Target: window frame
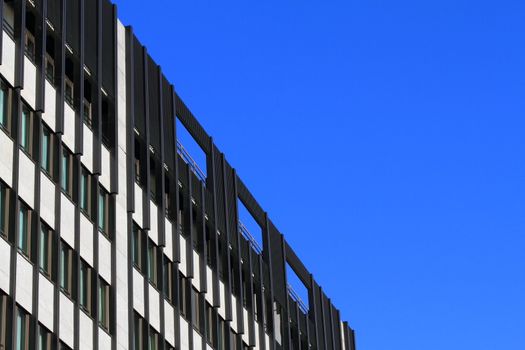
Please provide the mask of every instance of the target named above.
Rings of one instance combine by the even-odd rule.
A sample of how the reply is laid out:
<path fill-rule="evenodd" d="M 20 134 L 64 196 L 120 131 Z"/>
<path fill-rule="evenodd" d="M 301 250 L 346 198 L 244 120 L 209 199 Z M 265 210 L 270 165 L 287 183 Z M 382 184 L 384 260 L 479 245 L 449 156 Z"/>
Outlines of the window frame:
<path fill-rule="evenodd" d="M 71 200 L 73 197 L 73 182 L 74 178 L 73 173 L 74 165 L 73 167 L 74 159 L 73 153 L 64 145 L 62 146 L 61 163 L 60 186 L 63 193 L 67 195 Z M 66 163 L 63 162 L 66 161 Z"/>
<path fill-rule="evenodd" d="M 64 101 L 68 104 L 73 108 L 74 108 L 74 96 L 75 92 L 74 87 L 74 82 L 66 75 L 64 75 Z M 70 94 L 68 93 L 70 90 Z"/>
<path fill-rule="evenodd" d="M 29 341 L 31 337 L 30 330 L 30 318 L 28 313 L 21 309 L 18 305 L 16 308 L 16 325 L 15 334 L 16 341 L 15 339 L 14 349 L 19 350 L 29 350 Z"/>
<path fill-rule="evenodd" d="M 33 126 L 34 116 L 33 112 L 30 107 L 23 103 L 20 117 L 19 144 L 20 149 L 25 153 L 32 159 L 33 157 Z"/>
<path fill-rule="evenodd" d="M 88 218 L 92 219 L 92 186 L 93 182 L 91 173 L 83 166 L 81 167 L 80 182 L 79 205 L 81 212 L 85 214 Z"/>
<path fill-rule="evenodd" d="M 98 322 L 101 327 L 109 332 L 110 312 L 109 302 L 110 296 L 110 285 L 103 280 L 103 279 L 99 277 L 98 294 L 97 303 L 98 301 Z"/>
<path fill-rule="evenodd" d="M 110 204 L 109 197 L 109 193 L 104 187 L 100 186 L 99 187 L 97 202 L 97 224 L 98 230 L 102 233 L 108 238 L 110 238 L 109 221 L 110 213 L 109 208 Z M 102 215 L 103 221 L 100 220 Z M 101 224 L 103 225 L 101 228 Z"/>
<path fill-rule="evenodd" d="M 64 293 L 70 297 L 72 296 L 72 285 L 73 263 L 73 250 L 68 244 L 61 240 L 60 244 L 59 269 L 59 287 Z M 67 261 L 64 261 L 64 254 L 66 257 Z M 66 267 L 68 271 L 64 271 L 64 267 Z"/>
<path fill-rule="evenodd" d="M 31 31 L 30 31 L 26 28 L 25 32 L 24 45 L 24 52 L 25 56 L 29 58 L 30 61 L 34 63 L 35 62 L 36 52 L 36 42 L 35 37 Z M 31 42 L 32 46 L 29 45 Z"/>
<path fill-rule="evenodd" d="M 32 210 L 24 203 L 20 201 L 19 206 L 19 211 L 18 215 L 19 221 L 18 229 L 17 250 L 29 259 L 31 258 L 32 248 L 31 244 L 32 242 L 32 227 L 31 223 L 32 219 Z M 24 220 L 21 219 L 24 218 Z M 24 223 L 21 222 L 24 221 Z"/>
<path fill-rule="evenodd" d="M 10 212 L 11 207 L 10 204 L 10 188 L 4 183 L 0 180 L 0 236 L 7 238 L 5 239 L 9 239 L 9 234 Z"/>
<path fill-rule="evenodd" d="M 79 295 L 78 300 L 80 308 L 90 315 L 92 314 L 92 286 L 93 270 L 91 266 L 86 262 L 80 258 L 80 266 L 79 273 L 80 271 L 79 282 Z"/>
<path fill-rule="evenodd" d="M 52 179 L 54 179 L 54 172 L 55 166 L 54 168 L 55 159 L 54 161 L 55 154 L 54 149 L 55 151 L 55 136 L 53 132 L 47 125 L 43 124 L 42 129 L 41 138 L 42 136 L 41 159 L 41 170 L 46 174 Z M 47 145 L 44 144 L 44 141 L 47 137 Z M 48 162 L 43 162 L 45 158 Z M 46 154 L 46 157 L 43 155 Z"/>
<path fill-rule="evenodd" d="M 10 99 L 11 93 L 11 89 L 7 83 L 2 79 L 0 77 L 0 90 L 3 94 L 3 103 L 0 107 L 1 111 L 0 120 L 0 129 L 3 129 L 6 133 L 10 135 L 11 119 L 11 97 Z"/>
<path fill-rule="evenodd" d="M 39 271 L 49 278 L 52 278 L 53 254 L 53 241 L 54 233 L 52 229 L 47 225 L 41 221 L 40 225 L 39 238 L 39 261 L 38 265 L 39 267 Z M 43 260 L 43 253 L 47 255 L 45 263 Z M 46 264 L 48 266 L 42 266 Z"/>

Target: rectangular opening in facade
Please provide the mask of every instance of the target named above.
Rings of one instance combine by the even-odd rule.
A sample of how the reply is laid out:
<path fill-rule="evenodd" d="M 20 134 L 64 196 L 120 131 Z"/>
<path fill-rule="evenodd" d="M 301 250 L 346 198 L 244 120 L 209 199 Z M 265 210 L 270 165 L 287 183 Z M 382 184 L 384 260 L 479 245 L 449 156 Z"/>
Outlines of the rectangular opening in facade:
<path fill-rule="evenodd" d="M 206 154 L 198 144 L 190 133 L 178 118 L 176 118 L 177 147 L 177 151 L 199 179 L 205 183 L 207 175 L 206 162 Z"/>
<path fill-rule="evenodd" d="M 290 265 L 286 262 L 286 273 L 288 293 L 292 299 L 296 302 L 301 310 L 307 315 L 309 308 L 308 298 L 309 294 L 309 290 L 304 284 L 298 276 Z"/>
<path fill-rule="evenodd" d="M 239 198 L 237 199 L 238 217 L 238 226 L 239 232 L 241 236 L 248 240 L 253 249 L 259 254 L 261 254 L 263 245 L 262 234 L 262 229 L 260 226 Z"/>

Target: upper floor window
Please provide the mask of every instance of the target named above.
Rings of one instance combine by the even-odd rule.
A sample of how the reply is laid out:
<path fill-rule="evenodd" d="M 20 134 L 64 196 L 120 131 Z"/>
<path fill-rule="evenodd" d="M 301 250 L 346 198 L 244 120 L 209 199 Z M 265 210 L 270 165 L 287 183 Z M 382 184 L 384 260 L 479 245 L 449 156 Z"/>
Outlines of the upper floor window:
<path fill-rule="evenodd" d="M 99 323 L 104 329 L 109 330 L 109 286 L 106 282 L 99 278 L 99 284 L 98 307 L 99 305 L 98 311 Z"/>
<path fill-rule="evenodd" d="M 22 109 L 21 123 L 20 128 L 20 146 L 28 155 L 32 156 L 32 121 L 33 123 L 32 113 L 28 107 L 24 105 Z"/>
<path fill-rule="evenodd" d="M 144 244 L 144 235 L 137 224 L 133 222 L 132 243 L 132 254 L 134 266 L 140 270 L 140 271 L 144 271 L 143 260 L 142 255 Z"/>
<path fill-rule="evenodd" d="M 80 207 L 81 211 L 89 217 L 91 217 L 92 201 L 91 199 L 92 177 L 86 168 L 82 167 L 81 174 L 81 180 L 80 178 L 81 183 L 80 190 Z"/>
<path fill-rule="evenodd" d="M 30 257 L 31 251 L 31 211 L 24 204 L 20 203 L 19 216 L 19 227 L 18 246 L 19 250 L 23 253 L 28 257 Z"/>
<path fill-rule="evenodd" d="M 9 189 L 4 183 L 0 182 L 0 235 L 8 236 L 9 210 L 10 206 L 9 205 Z"/>
<path fill-rule="evenodd" d="M 33 34 L 28 30 L 26 30 L 25 33 L 25 52 L 29 59 L 33 61 L 34 61 L 35 55 L 35 39 Z"/>
<path fill-rule="evenodd" d="M 91 313 L 91 292 L 92 270 L 88 264 L 81 260 L 80 273 L 79 301 L 80 305 L 87 313 Z"/>
<path fill-rule="evenodd" d="M 7 324 L 8 324 L 7 320 L 8 316 L 7 314 L 8 302 L 7 297 L 0 289 L 0 349 L 7 349 L 7 345 L 6 341 L 7 337 Z"/>
<path fill-rule="evenodd" d="M 0 80 L 0 127 L 7 129 L 9 128 L 8 123 L 8 99 L 9 93 L 8 89 L 7 84 Z"/>
<path fill-rule="evenodd" d="M 72 81 L 66 76 L 64 79 L 64 97 L 66 102 L 72 106 L 73 106 L 74 100 L 73 101 L 74 95 L 74 85 Z"/>
<path fill-rule="evenodd" d="M 52 339 L 51 334 L 47 329 L 40 325 L 38 327 L 38 350 L 51 350 L 52 348 Z"/>
<path fill-rule="evenodd" d="M 73 178 L 73 156 L 71 152 L 67 148 L 63 147 L 62 151 L 61 166 L 62 170 L 61 171 L 61 186 L 63 191 L 72 198 L 73 188 L 72 180 Z"/>
<path fill-rule="evenodd" d="M 52 267 L 52 256 L 53 232 L 48 226 L 43 223 L 41 223 L 39 239 L 39 266 L 41 271 L 47 276 L 51 277 Z"/>
<path fill-rule="evenodd" d="M 173 264 L 168 258 L 164 256 L 163 258 L 164 260 L 164 276 L 163 280 L 164 286 L 164 294 L 167 300 L 171 302 L 173 302 Z"/>
<path fill-rule="evenodd" d="M 109 223 L 109 194 L 104 188 L 100 187 L 98 199 L 98 227 L 100 231 L 107 235 L 109 234 L 109 229 L 108 231 Z"/>
<path fill-rule="evenodd" d="M 63 242 L 61 242 L 60 253 L 60 287 L 66 294 L 71 295 L 72 289 L 73 252 L 69 246 Z"/>
<path fill-rule="evenodd" d="M 157 332 L 156 332 L 151 328 L 150 327 L 149 343 L 148 350 L 157 350 L 158 348 L 158 340 L 159 336 Z"/>
<path fill-rule="evenodd" d="M 50 55 L 49 53 L 46 53 L 45 58 L 45 70 L 46 78 L 52 83 L 54 82 L 55 70 L 55 65 L 54 60 Z"/>
<path fill-rule="evenodd" d="M 48 127 L 44 125 L 42 131 L 42 137 L 41 160 L 41 164 L 42 170 L 46 173 L 52 178 L 53 178 L 54 161 L 54 157 L 55 141 L 54 135 Z"/>
<path fill-rule="evenodd" d="M 92 104 L 85 98 L 84 97 L 83 104 L 83 120 L 86 125 L 90 128 L 92 127 Z"/>
<path fill-rule="evenodd" d="M 20 307 L 16 307 L 16 324 L 15 347 L 16 350 L 29 350 L 30 346 L 30 316 L 24 311 Z"/>
<path fill-rule="evenodd" d="M 158 254 L 159 250 L 157 246 L 152 241 L 148 239 L 148 275 L 149 281 L 155 286 L 159 285 L 158 284 Z"/>

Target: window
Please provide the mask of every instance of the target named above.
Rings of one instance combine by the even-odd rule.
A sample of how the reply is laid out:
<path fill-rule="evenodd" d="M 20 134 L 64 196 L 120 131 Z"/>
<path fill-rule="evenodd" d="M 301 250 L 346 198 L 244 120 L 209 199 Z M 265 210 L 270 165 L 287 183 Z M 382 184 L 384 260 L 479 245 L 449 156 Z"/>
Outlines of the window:
<path fill-rule="evenodd" d="M 147 254 L 148 260 L 147 262 L 148 266 L 148 277 L 150 282 L 155 286 L 157 286 L 158 282 L 158 261 L 157 263 L 158 255 L 158 248 L 152 241 L 148 239 L 148 256 Z"/>
<path fill-rule="evenodd" d="M 109 285 L 101 279 L 99 279 L 99 284 L 98 307 L 98 314 L 99 322 L 102 327 L 107 330 L 109 329 Z"/>
<path fill-rule="evenodd" d="M 144 334 L 143 320 L 135 311 L 134 313 L 134 340 L 133 338 L 134 344 L 134 349 L 138 350 L 139 349 L 143 349 L 143 332 Z"/>
<path fill-rule="evenodd" d="M 0 349 L 7 349 L 7 345 L 6 340 L 8 331 L 7 328 L 7 314 L 8 300 L 6 295 L 0 290 Z M 11 319 L 10 322 L 8 323 L 11 323 Z"/>
<path fill-rule="evenodd" d="M 109 214 L 108 216 L 109 208 L 109 194 L 105 189 L 101 187 L 99 191 L 98 206 L 98 226 L 99 230 L 108 235 L 108 229 L 109 223 L 108 225 Z"/>
<path fill-rule="evenodd" d="M 142 248 L 144 244 L 144 236 L 138 225 L 135 223 L 133 223 L 133 230 L 132 234 L 133 234 L 132 244 L 133 262 L 136 268 L 141 271 L 144 271 L 142 252 L 143 252 Z"/>
<path fill-rule="evenodd" d="M 201 329 L 201 310 L 200 295 L 196 289 L 193 288 L 191 289 L 192 293 L 192 308 L 193 324 L 194 328 L 198 330 L 199 332 Z"/>
<path fill-rule="evenodd" d="M 218 342 L 217 340 L 218 346 L 218 350 L 226 350 L 227 348 L 227 333 L 228 329 L 225 325 L 225 321 L 220 317 L 219 318 L 219 325 Z"/>
<path fill-rule="evenodd" d="M 52 242 L 53 232 L 48 226 L 41 222 L 39 240 L 39 263 L 40 271 L 49 277 L 51 277 L 52 255 Z"/>
<path fill-rule="evenodd" d="M 20 146 L 27 154 L 32 155 L 32 117 L 32 113 L 27 106 L 24 105 L 22 109 L 22 114 L 20 128 Z"/>
<path fill-rule="evenodd" d="M 30 322 L 29 324 L 30 319 L 28 314 L 24 312 L 21 308 L 17 307 L 16 316 L 16 331 L 15 350 L 29 350 L 29 341 L 30 335 L 29 330 Z"/>
<path fill-rule="evenodd" d="M 31 212 L 24 204 L 20 203 L 19 218 L 19 227 L 18 246 L 19 250 L 23 253 L 28 257 L 30 257 L 31 249 L 31 226 L 30 222 L 31 218 Z"/>
<path fill-rule="evenodd" d="M 55 71 L 55 67 L 54 60 L 49 53 L 46 53 L 45 58 L 45 69 L 46 77 L 52 84 L 54 81 Z"/>
<path fill-rule="evenodd" d="M 0 182 L 0 235 L 3 235 L 7 237 L 9 230 L 8 231 L 9 213 L 9 189 L 4 183 Z"/>
<path fill-rule="evenodd" d="M 158 348 L 158 333 L 157 333 L 151 328 L 150 327 L 149 345 L 149 350 L 157 350 Z"/>
<path fill-rule="evenodd" d="M 150 190 L 151 198 L 156 205 L 158 203 L 157 196 L 157 182 L 156 169 L 156 165 L 157 161 L 154 158 L 154 152 L 151 151 L 150 154 L 150 178 L 149 176 Z M 150 144 L 150 150 L 153 150 L 153 148 Z"/>
<path fill-rule="evenodd" d="M 38 327 L 38 346 L 37 350 L 51 350 L 51 342 L 52 340 L 50 332 L 44 327 L 40 325 Z"/>
<path fill-rule="evenodd" d="M 91 292 L 92 270 L 90 266 L 85 262 L 81 260 L 80 273 L 80 280 L 79 299 L 80 307 L 86 311 L 89 315 L 91 312 Z"/>
<path fill-rule="evenodd" d="M 25 52 L 28 57 L 33 61 L 34 61 L 35 55 L 35 39 L 33 34 L 28 30 L 26 30 L 25 33 Z"/>
<path fill-rule="evenodd" d="M 142 180 L 141 163 L 141 144 L 138 138 L 139 137 L 135 137 L 134 146 L 134 162 L 135 178 L 135 182 L 140 186 L 142 185 L 141 180 Z"/>
<path fill-rule="evenodd" d="M 61 162 L 62 162 L 61 179 L 61 186 L 63 191 L 70 197 L 72 197 L 73 187 L 72 180 L 73 176 L 73 156 L 67 148 L 63 147 L 62 153 L 62 157 Z"/>
<path fill-rule="evenodd" d="M 90 173 L 82 166 L 81 176 L 80 197 L 80 209 L 86 216 L 91 217 L 91 182 L 92 178 Z"/>
<path fill-rule="evenodd" d="M 187 279 L 183 276 L 181 272 L 179 272 L 179 305 L 180 313 L 185 319 L 187 315 Z"/>
<path fill-rule="evenodd" d="M 90 128 L 92 128 L 92 105 L 85 97 L 83 100 L 83 120 L 86 125 Z"/>
<path fill-rule="evenodd" d="M 60 287 L 67 295 L 71 295 L 72 289 L 72 283 L 71 285 L 72 277 L 72 271 L 73 253 L 72 249 L 63 242 L 61 242 L 60 253 Z"/>
<path fill-rule="evenodd" d="M 207 342 L 212 345 L 213 344 L 215 339 L 214 334 L 214 330 L 213 313 L 213 309 L 211 305 L 206 302 L 206 328 Z"/>
<path fill-rule="evenodd" d="M 74 89 L 74 85 L 72 81 L 66 76 L 65 75 L 64 82 L 64 88 L 65 88 L 64 92 L 64 96 L 65 100 L 69 105 L 73 106 Z"/>
<path fill-rule="evenodd" d="M 164 293 L 165 297 L 168 301 L 173 302 L 173 264 L 168 258 L 164 256 L 163 258 L 164 260 L 164 276 L 163 280 L 164 286 Z"/>
<path fill-rule="evenodd" d="M 51 177 L 53 177 L 53 161 L 54 139 L 53 134 L 47 126 L 43 126 L 42 137 L 42 147 L 41 164 L 42 170 L 46 173 Z"/>
<path fill-rule="evenodd" d="M 8 95 L 9 97 L 7 84 L 5 84 L 2 80 L 0 83 L 0 125 L 3 129 L 7 129 L 9 128 L 8 123 Z"/>

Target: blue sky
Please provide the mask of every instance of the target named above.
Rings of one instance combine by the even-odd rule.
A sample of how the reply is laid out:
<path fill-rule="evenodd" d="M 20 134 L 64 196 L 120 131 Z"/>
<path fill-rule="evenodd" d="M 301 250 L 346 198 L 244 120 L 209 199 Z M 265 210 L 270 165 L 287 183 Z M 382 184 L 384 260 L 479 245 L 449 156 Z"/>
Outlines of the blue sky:
<path fill-rule="evenodd" d="M 121 20 L 130 24 L 181 95 L 259 201 L 356 332 L 358 350 L 525 349 L 525 2 L 516 0 L 368 1 L 167 1 L 117 0 Z"/>

